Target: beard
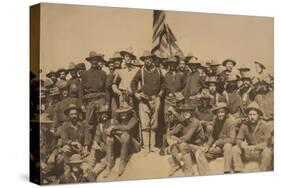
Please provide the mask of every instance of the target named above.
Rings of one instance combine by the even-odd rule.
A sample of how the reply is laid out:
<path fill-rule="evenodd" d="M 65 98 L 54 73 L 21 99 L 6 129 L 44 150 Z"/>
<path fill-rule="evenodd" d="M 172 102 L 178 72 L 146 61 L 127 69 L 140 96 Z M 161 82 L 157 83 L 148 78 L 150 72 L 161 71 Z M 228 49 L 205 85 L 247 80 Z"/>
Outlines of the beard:
<path fill-rule="evenodd" d="M 72 124 L 76 124 L 78 120 L 78 118 L 76 117 L 72 117 L 74 118 L 70 118 L 70 120 Z"/>

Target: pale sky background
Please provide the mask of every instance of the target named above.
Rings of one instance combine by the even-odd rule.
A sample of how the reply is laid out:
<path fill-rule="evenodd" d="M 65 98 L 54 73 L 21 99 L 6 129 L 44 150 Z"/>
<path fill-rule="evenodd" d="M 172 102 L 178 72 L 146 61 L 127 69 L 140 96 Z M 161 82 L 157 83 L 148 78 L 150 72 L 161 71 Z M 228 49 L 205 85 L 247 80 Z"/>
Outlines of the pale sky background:
<path fill-rule="evenodd" d="M 85 59 L 91 50 L 105 54 L 106 59 L 112 56 L 114 52 L 130 47 L 134 49 L 135 55 L 140 56 L 144 50 L 150 50 L 152 45 L 152 32 L 153 10 L 115 8 L 53 4 L 43 4 L 41 11 L 41 64 L 44 74 L 51 69 L 56 69 L 60 67 L 67 68 L 70 62 L 84 62 L 88 65 Z M 178 40 L 178 44 L 185 54 L 191 53 L 198 57 L 202 60 L 213 59 L 220 62 L 227 58 L 231 58 L 237 61 L 240 66 L 245 66 L 253 68 L 253 61 L 257 60 L 264 63 L 269 71 L 273 72 L 274 53 L 274 37 L 273 18 L 265 17 L 243 16 L 195 13 L 184 12 L 166 11 L 167 22 Z"/>

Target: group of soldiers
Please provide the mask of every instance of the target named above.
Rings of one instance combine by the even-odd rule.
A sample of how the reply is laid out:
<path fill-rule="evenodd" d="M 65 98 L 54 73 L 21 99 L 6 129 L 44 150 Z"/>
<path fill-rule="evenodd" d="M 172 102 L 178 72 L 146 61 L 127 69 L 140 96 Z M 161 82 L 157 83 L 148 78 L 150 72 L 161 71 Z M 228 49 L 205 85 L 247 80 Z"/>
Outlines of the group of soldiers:
<path fill-rule="evenodd" d="M 274 85 L 273 77 L 267 73 L 265 65 L 259 62 L 248 63 L 251 68 L 245 67 L 236 68 L 238 63 L 230 58 L 220 63 L 213 61 L 201 62 L 196 56 L 192 55 L 185 57 L 178 55 L 166 58 L 159 57 L 146 50 L 141 57 L 137 58 L 131 49 L 115 52 L 113 56 L 106 61 L 103 54 L 91 51 L 85 59 L 91 66 L 87 69 L 85 63 L 70 63 L 69 67 L 51 71 L 46 75 L 46 79 L 40 81 L 40 120 L 41 124 L 40 137 L 42 180 L 44 184 L 53 183 L 64 183 L 94 181 L 102 174 L 104 178 L 109 177 L 118 157 L 118 176 L 122 175 L 132 154 L 139 153 L 145 157 L 153 153 L 167 156 L 170 168 L 169 177 L 181 169 L 186 176 L 194 175 L 192 165 L 197 164 L 198 174 L 203 175 L 212 173 L 208 162 L 220 157 L 224 157 L 224 173 L 243 172 L 244 164 L 248 161 L 257 161 L 261 171 L 271 170 L 273 166 L 273 102 Z"/>

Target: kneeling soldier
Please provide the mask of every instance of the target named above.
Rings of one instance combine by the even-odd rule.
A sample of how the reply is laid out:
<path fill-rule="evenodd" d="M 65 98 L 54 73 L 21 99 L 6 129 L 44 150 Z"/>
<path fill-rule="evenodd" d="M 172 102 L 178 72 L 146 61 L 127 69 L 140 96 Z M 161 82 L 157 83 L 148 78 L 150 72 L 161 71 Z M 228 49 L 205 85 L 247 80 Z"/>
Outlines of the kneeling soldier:
<path fill-rule="evenodd" d="M 189 176 L 193 175 L 192 166 L 193 162 L 192 161 L 191 155 L 194 149 L 198 146 L 203 144 L 205 137 L 204 132 L 199 120 L 192 115 L 194 108 L 187 104 L 185 104 L 180 107 L 176 108 L 178 112 L 173 112 L 178 118 L 179 123 L 171 130 L 168 133 L 168 142 L 170 146 L 172 157 L 168 159 L 171 166 L 171 171 L 169 175 L 172 175 L 181 167 L 185 175 Z"/>
<path fill-rule="evenodd" d="M 263 113 L 259 107 L 256 102 L 252 102 L 245 111 L 248 116 L 248 121 L 240 127 L 237 137 L 237 145 L 232 148 L 233 156 L 234 168 L 235 172 L 239 172 L 243 170 L 243 166 L 242 157 L 246 161 L 259 161 L 260 165 L 260 170 L 263 171 L 272 170 L 272 156 L 273 158 L 272 149 L 269 143 L 270 143 L 272 128 L 266 121 L 262 120 Z"/>

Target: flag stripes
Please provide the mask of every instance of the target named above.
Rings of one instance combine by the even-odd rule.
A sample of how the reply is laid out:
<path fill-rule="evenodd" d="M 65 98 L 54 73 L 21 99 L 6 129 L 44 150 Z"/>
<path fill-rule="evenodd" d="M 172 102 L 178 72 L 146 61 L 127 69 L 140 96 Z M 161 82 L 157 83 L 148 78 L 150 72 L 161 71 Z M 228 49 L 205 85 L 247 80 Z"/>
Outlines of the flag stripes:
<path fill-rule="evenodd" d="M 179 47 L 176 42 L 176 38 L 174 34 L 170 28 L 165 22 L 166 16 L 164 11 L 156 10 L 153 13 L 153 29 L 152 44 L 152 48 L 151 52 L 156 55 L 160 57 L 168 57 L 176 54 L 179 55 L 179 54 L 183 56 L 183 52 L 182 51 Z"/>

